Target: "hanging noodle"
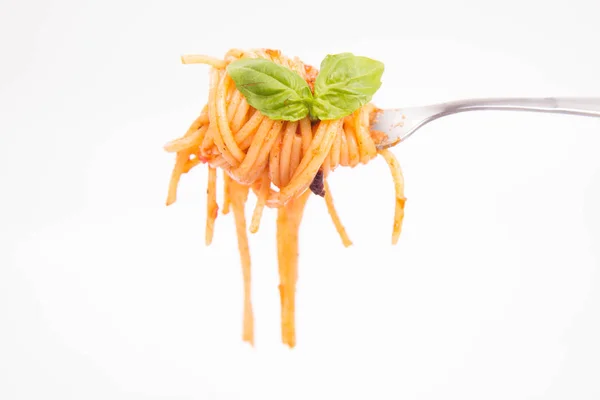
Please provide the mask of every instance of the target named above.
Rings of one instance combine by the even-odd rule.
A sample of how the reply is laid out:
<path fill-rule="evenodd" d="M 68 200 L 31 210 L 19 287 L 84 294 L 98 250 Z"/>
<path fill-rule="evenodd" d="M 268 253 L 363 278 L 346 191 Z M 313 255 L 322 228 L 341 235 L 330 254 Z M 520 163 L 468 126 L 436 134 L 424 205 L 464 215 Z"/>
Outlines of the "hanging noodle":
<path fill-rule="evenodd" d="M 378 151 L 376 146 L 385 135 L 369 128 L 378 111 L 372 104 L 367 104 L 343 119 L 312 123 L 308 117 L 296 122 L 276 121 L 267 118 L 248 104 L 245 98 L 236 88 L 225 68 L 231 62 L 241 58 L 264 58 L 289 68 L 302 76 L 312 88 L 318 70 L 302 63 L 298 58 L 291 59 L 274 50 L 230 50 L 222 60 L 200 55 L 187 55 L 182 57 L 182 62 L 188 64 L 201 63 L 211 65 L 209 102 L 184 135 L 164 146 L 166 151 L 176 153 L 176 159 L 170 181 L 166 205 L 176 202 L 177 190 L 181 175 L 200 164 L 208 164 L 207 215 L 205 239 L 207 246 L 212 242 L 215 221 L 219 210 L 216 199 L 217 181 L 217 168 L 223 171 L 224 199 L 222 213 L 227 215 L 232 209 L 235 222 L 242 269 L 244 293 L 243 322 L 243 340 L 254 344 L 254 324 L 251 297 L 251 263 L 248 243 L 245 210 L 249 189 L 258 197 L 248 230 L 257 233 L 264 207 L 277 208 L 277 243 L 280 285 L 282 342 L 291 347 L 295 347 L 295 297 L 298 274 L 298 232 L 305 206 L 311 191 L 324 197 L 328 212 L 344 245 L 348 247 L 352 244 L 335 209 L 327 179 L 330 173 L 338 166 L 354 167 L 372 161 L 379 153 L 390 167 L 395 189 L 395 213 L 392 234 L 392 244 L 397 243 L 401 231 L 405 202 L 402 173 L 398 162 L 392 153 L 387 150 Z"/>

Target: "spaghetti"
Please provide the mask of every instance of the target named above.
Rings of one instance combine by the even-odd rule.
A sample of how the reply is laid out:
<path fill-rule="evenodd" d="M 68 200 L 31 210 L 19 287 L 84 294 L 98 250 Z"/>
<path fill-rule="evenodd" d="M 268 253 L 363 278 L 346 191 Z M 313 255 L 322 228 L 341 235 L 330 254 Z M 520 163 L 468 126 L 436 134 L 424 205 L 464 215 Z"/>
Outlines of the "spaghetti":
<path fill-rule="evenodd" d="M 183 136 L 166 144 L 164 150 L 177 154 L 169 185 L 166 204 L 171 206 L 176 200 L 178 187 L 181 176 L 200 164 L 208 165 L 207 215 L 205 241 L 210 246 L 219 209 L 216 198 L 217 170 L 223 171 L 224 192 L 223 215 L 233 210 L 244 285 L 243 340 L 254 344 L 254 322 L 251 298 L 251 261 L 248 243 L 247 230 L 253 233 L 258 230 L 264 207 L 277 208 L 277 244 L 280 284 L 282 342 L 290 347 L 295 347 L 295 297 L 298 274 L 298 233 L 305 205 L 312 191 L 317 190 L 324 199 L 333 223 L 344 245 L 352 245 L 335 209 L 327 178 L 338 166 L 354 167 L 368 162 L 381 155 L 390 168 L 394 182 L 396 204 L 391 243 L 397 243 L 401 231 L 405 202 L 402 173 L 398 161 L 389 150 L 377 150 L 376 146 L 382 139 L 383 133 L 370 130 L 370 126 L 378 111 L 372 104 L 367 104 L 342 119 L 312 122 L 308 116 L 298 121 L 281 121 L 269 119 L 248 104 L 245 97 L 236 88 L 225 68 L 230 62 L 243 58 L 264 58 L 297 72 L 312 88 L 318 71 L 298 60 L 285 57 L 279 51 L 262 49 L 249 51 L 229 50 L 223 60 L 197 55 L 182 56 L 182 63 L 201 63 L 210 65 L 210 89 L 208 103 Z M 256 195 L 257 201 L 248 228 L 245 207 L 250 190 Z"/>

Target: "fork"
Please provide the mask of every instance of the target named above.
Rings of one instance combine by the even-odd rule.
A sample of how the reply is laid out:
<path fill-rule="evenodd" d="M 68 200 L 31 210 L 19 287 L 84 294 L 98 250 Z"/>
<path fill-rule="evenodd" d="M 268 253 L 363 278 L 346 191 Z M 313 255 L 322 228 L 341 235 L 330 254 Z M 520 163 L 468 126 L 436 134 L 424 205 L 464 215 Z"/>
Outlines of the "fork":
<path fill-rule="evenodd" d="M 574 115 L 593 117 L 600 117 L 600 98 L 579 98 L 556 97 L 552 98 L 503 98 L 469 99 L 448 102 L 425 106 L 380 110 L 370 128 L 382 132 L 388 136 L 376 145 L 378 149 L 385 149 L 405 140 L 426 124 L 442 117 L 467 111 L 490 110 L 527 111 L 537 112 Z"/>

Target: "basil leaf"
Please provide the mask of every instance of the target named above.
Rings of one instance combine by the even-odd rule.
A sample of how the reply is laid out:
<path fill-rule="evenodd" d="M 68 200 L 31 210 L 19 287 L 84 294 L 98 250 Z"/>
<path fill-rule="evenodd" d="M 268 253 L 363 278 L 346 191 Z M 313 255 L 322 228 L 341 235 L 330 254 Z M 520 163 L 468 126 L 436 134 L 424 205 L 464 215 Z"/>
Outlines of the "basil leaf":
<path fill-rule="evenodd" d="M 249 104 L 271 119 L 294 121 L 304 118 L 310 112 L 307 105 L 312 99 L 312 94 L 309 86 L 301 76 L 287 68 L 265 59 L 240 59 L 228 64 L 227 71 L 235 83 L 237 88 L 246 98 Z"/>
<path fill-rule="evenodd" d="M 383 63 L 366 57 L 356 56 L 351 53 L 342 53 L 334 55 L 329 55 L 322 61 L 319 74 L 315 82 L 314 91 L 315 100 L 312 105 L 311 111 L 314 116 L 322 120 L 338 119 L 348 115 L 371 100 L 373 95 L 381 87 L 381 78 L 384 71 Z"/>
<path fill-rule="evenodd" d="M 341 108 L 317 96 L 310 105 L 310 114 L 314 119 L 321 120 L 333 120 L 342 118 L 352 113 L 347 111 L 349 107 L 342 106 Z"/>

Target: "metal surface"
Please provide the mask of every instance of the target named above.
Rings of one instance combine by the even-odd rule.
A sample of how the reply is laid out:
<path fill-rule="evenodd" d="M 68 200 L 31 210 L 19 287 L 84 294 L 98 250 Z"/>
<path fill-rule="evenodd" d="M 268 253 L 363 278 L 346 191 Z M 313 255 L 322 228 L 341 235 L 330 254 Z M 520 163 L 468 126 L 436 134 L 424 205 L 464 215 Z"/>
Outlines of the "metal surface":
<path fill-rule="evenodd" d="M 472 99 L 455 101 L 425 106 L 382 110 L 375 120 L 371 128 L 385 133 L 388 137 L 376 146 L 381 149 L 389 147 L 405 140 L 425 124 L 445 116 L 468 111 L 489 110 L 527 111 L 536 112 L 564 114 L 593 117 L 600 117 L 600 98 L 490 98 L 488 99 Z"/>

